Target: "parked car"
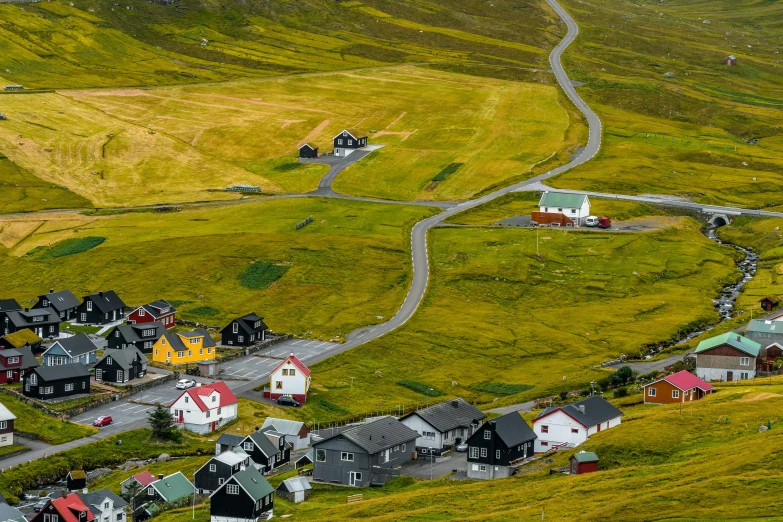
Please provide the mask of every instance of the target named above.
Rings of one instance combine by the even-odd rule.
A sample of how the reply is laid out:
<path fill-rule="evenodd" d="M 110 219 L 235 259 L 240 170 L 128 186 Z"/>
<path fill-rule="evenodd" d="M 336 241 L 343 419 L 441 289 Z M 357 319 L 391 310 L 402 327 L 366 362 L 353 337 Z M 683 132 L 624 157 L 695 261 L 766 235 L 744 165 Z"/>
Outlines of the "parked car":
<path fill-rule="evenodd" d="M 106 415 L 98 417 L 94 422 L 93 425 L 97 427 L 101 427 L 106 426 L 112 423 L 113 420 L 111 416 Z"/>
<path fill-rule="evenodd" d="M 200 371 L 198 367 L 193 367 L 191 368 L 187 368 L 186 370 L 186 374 L 188 375 L 192 375 L 196 376 L 200 375 Z"/>
<path fill-rule="evenodd" d="M 597 223 L 598 228 L 607 229 L 611 227 L 611 222 L 610 218 L 606 217 L 602 217 L 598 218 L 598 225 Z"/>
<path fill-rule="evenodd" d="M 463 441 L 455 446 L 455 451 L 460 452 L 467 452 L 468 448 L 468 445 L 466 441 Z"/>
<path fill-rule="evenodd" d="M 190 379 L 182 379 L 177 382 L 177 383 L 175 387 L 178 389 L 184 390 L 192 387 L 196 385 L 195 381 L 194 381 Z"/>
<path fill-rule="evenodd" d="M 594 227 L 598 226 L 598 219 L 600 219 L 596 216 L 588 216 L 585 220 L 585 226 L 590 227 Z"/>
<path fill-rule="evenodd" d="M 39 512 L 45 508 L 49 503 L 50 499 L 46 498 L 39 501 L 34 505 L 34 512 Z"/>
<path fill-rule="evenodd" d="M 278 405 L 287 406 L 299 407 L 302 405 L 292 397 L 288 396 L 282 396 L 277 399 L 277 401 Z"/>

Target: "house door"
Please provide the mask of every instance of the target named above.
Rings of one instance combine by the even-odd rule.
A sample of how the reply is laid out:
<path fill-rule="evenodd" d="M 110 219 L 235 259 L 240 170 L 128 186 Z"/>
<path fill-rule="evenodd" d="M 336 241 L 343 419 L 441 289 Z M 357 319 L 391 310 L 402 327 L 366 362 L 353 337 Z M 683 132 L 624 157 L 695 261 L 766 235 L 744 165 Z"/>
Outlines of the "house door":
<path fill-rule="evenodd" d="M 116 311 L 115 309 L 112 313 L 112 321 L 115 321 L 116 319 Z"/>
<path fill-rule="evenodd" d="M 179 423 L 183 423 L 184 421 L 184 414 L 183 416 L 184 411 L 183 410 L 179 410 Z"/>
<path fill-rule="evenodd" d="M 356 472 L 352 471 L 350 472 L 349 473 L 349 485 L 352 486 L 360 486 L 361 484 L 362 476 L 361 472 Z"/>
<path fill-rule="evenodd" d="M 295 492 L 294 493 L 294 502 L 297 503 L 304 501 L 304 492 L 302 491 L 297 491 Z"/>
<path fill-rule="evenodd" d="M 731 371 L 727 371 L 726 375 L 726 379 L 728 382 L 733 381 L 733 372 Z"/>
<path fill-rule="evenodd" d="M 577 474 L 577 463 L 576 459 L 573 459 L 571 463 L 571 474 Z"/>
<path fill-rule="evenodd" d="M 36 335 L 39 337 L 43 338 L 43 328 L 41 327 L 36 327 L 35 330 Z"/>
<path fill-rule="evenodd" d="M 102 381 L 102 369 L 96 369 L 95 371 L 95 375 L 96 381 Z"/>
<path fill-rule="evenodd" d="M 211 424 L 211 431 L 215 431 L 216 427 L 216 423 L 214 420 Z"/>

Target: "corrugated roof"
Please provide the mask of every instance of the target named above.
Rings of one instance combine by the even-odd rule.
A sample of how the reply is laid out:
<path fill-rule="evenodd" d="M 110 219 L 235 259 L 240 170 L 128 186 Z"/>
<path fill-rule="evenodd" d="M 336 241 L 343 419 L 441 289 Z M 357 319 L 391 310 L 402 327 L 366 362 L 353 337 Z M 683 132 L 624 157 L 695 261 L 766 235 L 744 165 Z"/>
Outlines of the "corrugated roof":
<path fill-rule="evenodd" d="M 704 340 L 700 342 L 694 353 L 704 352 L 725 344 L 735 348 L 754 357 L 758 356 L 761 345 L 758 343 L 736 333 L 732 332 L 727 333 Z"/>
<path fill-rule="evenodd" d="M 23 308 L 19 304 L 15 299 L 0 299 L 0 312 L 17 310 L 21 310 Z"/>
<path fill-rule="evenodd" d="M 337 437 L 342 437 L 352 442 L 371 454 L 376 453 L 397 445 L 415 440 L 420 435 L 393 417 L 384 417 L 380 419 L 347 429 L 338 434 L 313 444 L 315 446 Z"/>
<path fill-rule="evenodd" d="M 470 426 L 473 422 L 485 419 L 486 415 L 468 402 L 461 398 L 458 398 L 442 402 L 406 415 L 403 419 L 407 418 L 413 415 L 417 415 L 423 419 L 435 428 L 442 433 L 460 427 L 465 427 Z"/>
<path fill-rule="evenodd" d="M 751 320 L 746 329 L 749 332 L 754 332 L 778 334 L 783 334 L 783 321 L 757 320 Z"/>
<path fill-rule="evenodd" d="M 267 417 L 264 422 L 261 428 L 273 427 L 275 431 L 294 437 L 297 437 L 304 424 L 303 422 L 277 418 Z"/>
<path fill-rule="evenodd" d="M 89 299 L 93 301 L 100 311 L 104 313 L 113 311 L 125 307 L 126 305 L 116 293 L 114 290 L 110 290 L 88 295 L 84 297 L 85 300 Z"/>
<path fill-rule="evenodd" d="M 104 354 L 98 362 L 99 363 L 110 357 L 125 369 L 130 369 L 133 361 L 137 354 L 140 358 L 142 364 L 149 362 L 146 356 L 134 346 L 130 346 L 122 349 L 112 349 L 108 348 L 104 350 Z"/>
<path fill-rule="evenodd" d="M 39 297 L 44 298 L 49 301 L 51 307 L 55 309 L 58 312 L 64 311 L 78 307 L 80 302 L 76 296 L 69 290 L 64 290 L 56 292 L 51 292 Z"/>
<path fill-rule="evenodd" d="M 278 447 L 273 444 L 269 439 L 264 432 L 258 431 L 260 432 L 255 432 L 247 436 L 246 439 L 249 439 L 256 444 L 256 445 L 268 458 L 279 453 Z"/>
<path fill-rule="evenodd" d="M 75 493 L 69 493 L 65 498 L 59 497 L 51 501 L 51 503 L 55 508 L 62 519 L 66 522 L 89 522 L 95 519 L 93 512 L 87 507 Z M 87 515 L 85 518 L 80 520 L 75 513 L 81 512 L 79 511 L 86 511 Z"/>
<path fill-rule="evenodd" d="M 312 488 L 310 484 L 305 477 L 292 477 L 281 482 L 277 489 L 282 490 L 293 493 L 294 492 L 311 490 Z"/>
<path fill-rule="evenodd" d="M 26 519 L 23 514 L 20 510 L 5 503 L 0 503 L 0 522 L 26 522 Z"/>
<path fill-rule="evenodd" d="M 250 496 L 253 500 L 257 501 L 274 492 L 274 488 L 268 483 L 261 472 L 253 466 L 246 467 L 246 469 L 235 474 L 232 477 Z"/>
<path fill-rule="evenodd" d="M 162 322 L 156 321 L 137 325 L 126 324 L 117 326 L 107 335 L 107 339 L 111 338 L 114 334 L 114 330 L 119 330 L 122 335 L 127 342 L 132 343 L 143 341 L 148 341 L 152 340 L 156 341 L 162 336 L 166 329 Z M 153 329 L 153 335 L 145 337 L 141 335 L 144 330 L 149 330 Z"/>
<path fill-rule="evenodd" d="M 129 505 L 126 501 L 116 494 L 108 489 L 105 488 L 86 493 L 77 493 L 77 496 L 81 499 L 84 504 L 94 508 L 98 511 L 102 511 L 102 504 L 105 499 L 108 498 L 112 500 L 114 509 L 119 509 Z"/>
<path fill-rule="evenodd" d="M 593 452 L 581 451 L 571 456 L 580 463 L 591 462 L 598 462 L 599 460 L 598 456 Z"/>
<path fill-rule="evenodd" d="M 697 387 L 705 391 L 712 390 L 713 386 L 696 376 L 685 370 L 681 371 L 663 378 L 669 383 L 684 391 L 686 391 Z"/>
<path fill-rule="evenodd" d="M 134 479 L 138 482 L 143 486 L 146 486 L 157 480 L 157 477 L 147 470 L 145 470 L 137 474 L 132 477 Z"/>
<path fill-rule="evenodd" d="M 154 487 L 167 502 L 172 502 L 191 494 L 195 491 L 194 487 L 186 477 L 180 471 L 152 483 L 151 486 Z"/>
<path fill-rule="evenodd" d="M 169 407 L 173 406 L 182 396 L 187 394 L 198 407 L 201 411 L 205 411 L 238 403 L 238 399 L 223 380 L 212 383 L 187 389 L 170 404 Z M 206 404 L 203 400 L 214 392 L 219 392 L 219 402 Z"/>
<path fill-rule="evenodd" d="M 56 345 L 58 345 L 72 357 L 77 357 L 92 352 L 97 351 L 98 348 L 86 334 L 82 333 L 71 337 L 61 338 L 59 339 L 46 350 L 47 352 Z"/>
<path fill-rule="evenodd" d="M 90 376 L 90 372 L 82 363 L 71 363 L 71 364 L 52 366 L 40 366 L 32 370 L 44 381 L 49 382 L 59 380 Z"/>
<path fill-rule="evenodd" d="M 4 404 L 0 403 L 0 421 L 6 421 L 16 419 L 16 417 Z"/>
<path fill-rule="evenodd" d="M 537 437 L 534 432 L 528 425 L 518 412 L 511 412 L 495 419 L 491 420 L 495 425 L 495 431 L 508 448 L 518 446 L 527 441 L 533 440 Z"/>
<path fill-rule="evenodd" d="M 539 203 L 539 206 L 564 208 L 581 208 L 587 198 L 586 194 L 577 194 L 556 192 L 546 191 L 542 196 Z"/>
<path fill-rule="evenodd" d="M 293 364 L 306 376 L 310 376 L 310 370 L 305 366 L 303 362 L 298 359 L 292 352 L 291 354 L 276 367 L 270 372 L 272 374 L 285 365 L 289 361 Z"/>
<path fill-rule="evenodd" d="M 227 433 L 223 433 L 216 441 L 218 444 L 225 445 L 235 447 L 241 444 L 242 441 L 245 437 L 235 435 Z"/>
<path fill-rule="evenodd" d="M 600 396 L 596 395 L 574 403 L 558 408 L 547 408 L 540 413 L 536 418 L 535 422 L 554 411 L 561 410 L 588 428 L 623 415 L 622 412 Z M 580 405 L 584 407 L 584 413 L 579 409 Z"/>
<path fill-rule="evenodd" d="M 240 453 L 232 451 L 227 451 L 221 453 L 213 458 L 228 465 L 233 466 L 241 463 L 247 458 L 247 454 Z"/>

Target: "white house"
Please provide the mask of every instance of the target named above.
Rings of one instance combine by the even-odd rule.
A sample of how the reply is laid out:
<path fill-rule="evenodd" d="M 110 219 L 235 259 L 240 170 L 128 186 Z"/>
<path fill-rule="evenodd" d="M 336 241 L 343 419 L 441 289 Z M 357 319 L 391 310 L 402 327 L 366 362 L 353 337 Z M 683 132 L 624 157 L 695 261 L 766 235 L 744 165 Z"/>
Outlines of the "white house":
<path fill-rule="evenodd" d="M 573 221 L 576 226 L 583 224 L 585 218 L 590 215 L 590 201 L 586 194 L 579 194 L 555 192 L 548 191 L 543 193 L 539 203 L 540 212 L 561 214 Z"/>
<path fill-rule="evenodd" d="M 126 522 L 126 516 L 125 509 L 128 504 L 125 500 L 109 490 L 104 488 L 93 492 L 76 494 L 95 516 L 95 522 Z"/>
<path fill-rule="evenodd" d="M 401 422 L 421 435 L 416 440 L 416 452 L 423 454 L 434 454 L 439 455 L 444 451 L 468 439 L 481 425 L 486 415 L 461 397 L 452 400 L 439 403 L 420 410 L 415 411 L 401 418 Z"/>
<path fill-rule="evenodd" d="M 191 431 L 202 434 L 214 432 L 226 423 L 237 417 L 238 409 L 238 399 L 223 381 L 191 388 L 183 392 L 169 407 L 175 423 Z"/>
<path fill-rule="evenodd" d="M 535 453 L 542 453 L 563 448 L 570 448 L 578 446 L 587 440 L 589 436 L 620 424 L 623 413 L 600 396 L 592 396 L 581 401 L 561 407 L 550 407 L 543 410 L 533 421 L 533 430 L 537 437 L 535 444 Z"/>
<path fill-rule="evenodd" d="M 14 445 L 14 423 L 16 416 L 4 405 L 0 403 L 0 447 Z"/>
<path fill-rule="evenodd" d="M 284 395 L 290 396 L 301 403 L 306 401 L 307 395 L 310 385 L 310 370 L 292 353 L 271 372 L 269 390 L 264 390 L 264 397 L 275 400 Z"/>
<path fill-rule="evenodd" d="M 265 420 L 262 426 L 262 430 L 270 426 L 275 432 L 286 434 L 286 441 L 292 443 L 295 451 L 306 448 L 310 446 L 310 431 L 304 422 L 268 417 Z"/>

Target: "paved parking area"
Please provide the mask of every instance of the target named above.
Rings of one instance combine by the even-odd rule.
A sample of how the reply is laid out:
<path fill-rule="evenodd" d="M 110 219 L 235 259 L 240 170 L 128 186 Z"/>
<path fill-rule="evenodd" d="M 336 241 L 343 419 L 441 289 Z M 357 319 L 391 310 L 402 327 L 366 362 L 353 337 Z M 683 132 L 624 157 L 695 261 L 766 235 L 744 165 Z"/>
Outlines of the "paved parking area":
<path fill-rule="evenodd" d="M 435 462 L 431 463 L 429 459 L 422 459 L 410 461 L 402 466 L 401 473 L 404 476 L 409 476 L 420 479 L 440 478 L 449 474 L 456 470 L 464 473 L 467 469 L 467 453 L 451 451 L 448 456 L 437 458 Z"/>
<path fill-rule="evenodd" d="M 272 346 L 270 350 L 265 350 L 247 357 L 240 358 L 221 364 L 222 377 L 243 378 L 251 380 L 260 380 L 268 376 L 271 371 L 287 356 L 292 353 L 306 364 L 308 360 L 317 355 L 322 354 L 338 346 L 338 343 L 304 340 L 290 340 Z"/>

